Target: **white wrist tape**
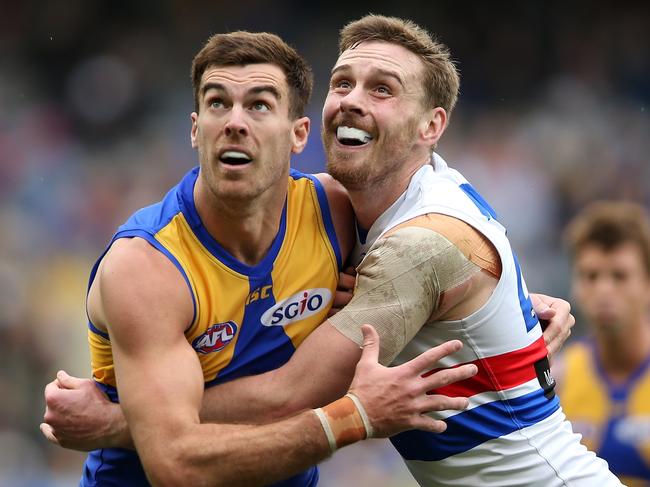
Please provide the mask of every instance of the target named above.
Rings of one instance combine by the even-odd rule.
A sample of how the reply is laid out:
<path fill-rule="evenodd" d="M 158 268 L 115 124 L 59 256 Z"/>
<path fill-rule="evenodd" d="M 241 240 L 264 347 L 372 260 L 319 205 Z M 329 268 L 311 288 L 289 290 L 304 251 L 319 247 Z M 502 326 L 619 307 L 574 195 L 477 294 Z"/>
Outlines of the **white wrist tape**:
<path fill-rule="evenodd" d="M 373 438 L 373 429 L 372 425 L 364 408 L 361 402 L 357 396 L 350 392 L 345 395 L 353 401 L 361 417 L 364 426 L 366 431 L 366 438 Z"/>
<path fill-rule="evenodd" d="M 321 408 L 313 409 L 320 421 L 326 436 L 332 453 L 342 447 L 362 440 L 371 437 L 373 430 L 366 412 L 357 396 L 349 392 L 343 397 Z"/>
<path fill-rule="evenodd" d="M 337 446 L 335 437 L 331 427 L 327 418 L 322 408 L 318 408 L 314 410 L 314 411 L 318 417 L 324 430 L 330 447 L 330 451 L 333 453 L 337 450 Z"/>

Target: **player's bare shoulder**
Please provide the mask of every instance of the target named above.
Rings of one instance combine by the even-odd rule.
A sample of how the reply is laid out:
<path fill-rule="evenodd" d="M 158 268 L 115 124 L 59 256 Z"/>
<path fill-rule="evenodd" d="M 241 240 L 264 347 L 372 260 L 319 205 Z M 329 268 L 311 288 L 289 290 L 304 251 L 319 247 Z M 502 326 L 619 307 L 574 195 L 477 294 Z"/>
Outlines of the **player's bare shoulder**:
<path fill-rule="evenodd" d="M 314 175 L 322 185 L 326 193 L 334 224 L 344 256 L 348 254 L 354 243 L 354 214 L 347 191 L 342 184 L 326 173 L 319 173 Z"/>
<path fill-rule="evenodd" d="M 114 325 L 123 321 L 130 322 L 148 322 L 157 315 L 170 313 L 179 317 L 188 316 L 183 322 L 186 326 L 193 315 L 193 303 L 189 289 L 181 273 L 167 257 L 144 240 L 136 237 L 119 239 L 113 243 L 101 261 L 89 291 L 87 305 L 89 318 L 96 327 L 104 330 L 108 329 L 108 324 Z"/>

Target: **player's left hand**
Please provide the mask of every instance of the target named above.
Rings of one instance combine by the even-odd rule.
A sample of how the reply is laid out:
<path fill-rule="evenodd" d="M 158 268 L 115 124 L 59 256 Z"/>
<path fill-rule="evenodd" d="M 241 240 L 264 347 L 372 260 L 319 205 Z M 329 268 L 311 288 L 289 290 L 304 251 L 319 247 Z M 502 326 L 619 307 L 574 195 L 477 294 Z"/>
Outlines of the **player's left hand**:
<path fill-rule="evenodd" d="M 356 270 L 351 265 L 339 274 L 339 280 L 332 307 L 329 311 L 327 316 L 329 317 L 335 314 L 348 304 L 352 298 L 356 280 Z"/>
<path fill-rule="evenodd" d="M 542 326 L 544 339 L 547 347 L 549 358 L 558 352 L 571 334 L 571 329 L 575 324 L 575 318 L 571 313 L 571 307 L 569 303 L 562 299 L 540 294 L 532 294 L 531 292 L 530 297 L 533 304 L 534 310 L 538 317 Z"/>
<path fill-rule="evenodd" d="M 468 407 L 469 401 L 467 397 L 449 397 L 431 392 L 442 387 L 474 376 L 478 370 L 476 364 L 464 364 L 456 367 L 439 369 L 432 373 L 428 372 L 439 367 L 439 361 L 445 357 L 457 352 L 462 348 L 462 343 L 458 340 L 449 341 L 428 350 L 404 364 L 391 367 L 384 367 L 378 363 L 379 351 L 379 335 L 371 325 L 362 325 L 362 331 L 364 340 L 362 355 L 356 367 L 355 374 L 349 392 L 355 395 L 361 403 L 372 429 L 372 437 L 388 437 L 406 430 L 419 429 L 435 433 L 443 432 L 447 426 L 445 422 L 428 416 L 428 412 L 448 410 L 462 410 Z"/>
<path fill-rule="evenodd" d="M 111 402 L 97 386 L 93 380 L 77 378 L 69 375 L 63 371 L 59 371 L 56 378 L 46 386 L 44 393 L 46 406 L 44 421 L 40 426 L 40 430 L 48 441 L 66 448 L 84 451 L 89 451 L 100 448 L 116 446 L 127 447 L 131 442 L 128 428 L 119 404 Z"/>

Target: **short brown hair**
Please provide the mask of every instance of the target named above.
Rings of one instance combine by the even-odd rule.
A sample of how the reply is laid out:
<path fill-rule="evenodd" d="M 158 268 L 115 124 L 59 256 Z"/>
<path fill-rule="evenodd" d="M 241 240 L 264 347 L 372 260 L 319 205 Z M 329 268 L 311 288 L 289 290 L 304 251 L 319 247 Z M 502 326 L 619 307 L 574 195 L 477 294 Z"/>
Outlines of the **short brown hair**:
<path fill-rule="evenodd" d="M 204 46 L 195 56 L 192 64 L 191 75 L 193 87 L 195 110 L 199 111 L 199 90 L 203 73 L 211 66 L 231 66 L 268 63 L 278 65 L 284 72 L 289 90 L 289 113 L 292 118 L 297 118 L 303 115 L 306 106 L 311 96 L 313 85 L 313 76 L 311 68 L 300 54 L 275 34 L 267 33 L 254 33 L 243 31 L 217 34 L 210 37 Z"/>
<path fill-rule="evenodd" d="M 597 245 L 605 251 L 610 251 L 625 243 L 632 243 L 637 245 L 641 251 L 647 275 L 650 276 L 650 218 L 645 208 L 639 204 L 627 202 L 602 201 L 590 204 L 570 222 L 565 232 L 565 238 L 570 252 L 573 257 L 581 250 L 589 245 Z"/>
<path fill-rule="evenodd" d="M 348 24 L 341 30 L 339 40 L 339 55 L 348 49 L 352 49 L 362 42 L 369 41 L 382 41 L 399 45 L 416 54 L 422 61 L 424 65 L 424 74 L 423 78 L 425 106 L 432 107 L 441 106 L 450 116 L 458 97 L 460 81 L 458 72 L 447 47 L 421 27 L 409 20 L 370 14 L 358 20 Z"/>

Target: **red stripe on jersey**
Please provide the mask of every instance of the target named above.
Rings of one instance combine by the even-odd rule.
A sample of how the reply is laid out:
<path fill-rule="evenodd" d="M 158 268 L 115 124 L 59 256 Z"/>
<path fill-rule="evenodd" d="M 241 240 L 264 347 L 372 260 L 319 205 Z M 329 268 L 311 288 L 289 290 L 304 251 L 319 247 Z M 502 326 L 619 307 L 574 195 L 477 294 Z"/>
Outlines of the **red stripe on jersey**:
<path fill-rule="evenodd" d="M 541 337 L 527 347 L 503 354 L 476 360 L 468 363 L 474 363 L 478 368 L 478 372 L 474 377 L 430 391 L 428 394 L 439 394 L 451 397 L 469 397 L 483 392 L 505 390 L 509 389 L 529 381 L 536 377 L 534 363 L 548 355 L 543 337 Z M 425 377 L 443 369 L 435 369 L 423 375 Z"/>

